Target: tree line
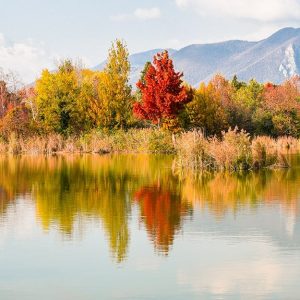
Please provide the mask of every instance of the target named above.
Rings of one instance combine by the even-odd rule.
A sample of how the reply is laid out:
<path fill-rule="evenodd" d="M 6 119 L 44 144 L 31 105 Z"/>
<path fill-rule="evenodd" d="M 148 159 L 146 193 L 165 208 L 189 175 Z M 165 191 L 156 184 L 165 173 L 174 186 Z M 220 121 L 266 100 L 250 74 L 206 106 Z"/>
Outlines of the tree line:
<path fill-rule="evenodd" d="M 5 141 L 12 132 L 23 137 L 56 133 L 66 136 L 77 136 L 93 130 L 101 130 L 112 131 L 133 128 L 158 127 L 174 132 L 196 129 L 202 129 L 207 136 L 218 135 L 224 130 L 236 127 L 243 129 L 252 135 L 267 135 L 275 137 L 286 135 L 296 137 L 300 137 L 300 77 L 296 76 L 279 85 L 268 83 L 260 83 L 253 79 L 248 82 L 239 81 L 235 75 L 230 81 L 221 75 L 217 75 L 207 83 L 201 83 L 197 89 L 183 81 L 183 73 L 176 71 L 167 51 L 157 54 L 151 62 L 147 62 L 135 89 L 130 84 L 130 69 L 129 54 L 126 44 L 120 40 L 116 40 L 109 51 L 106 67 L 101 72 L 85 68 L 69 60 L 63 60 L 55 71 L 44 70 L 32 87 L 19 88 L 13 75 L 0 72 L 0 120 L 1 136 Z"/>

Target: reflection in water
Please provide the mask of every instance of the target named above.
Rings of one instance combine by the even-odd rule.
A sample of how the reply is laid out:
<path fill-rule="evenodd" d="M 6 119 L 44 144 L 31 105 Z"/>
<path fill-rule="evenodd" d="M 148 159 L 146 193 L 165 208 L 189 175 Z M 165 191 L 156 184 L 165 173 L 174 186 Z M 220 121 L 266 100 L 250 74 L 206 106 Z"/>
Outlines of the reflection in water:
<path fill-rule="evenodd" d="M 254 208 L 261 205 L 262 202 L 266 204 L 279 203 L 288 210 L 293 212 L 294 214 L 299 213 L 299 204 L 300 188 L 299 184 L 300 178 L 300 174 L 298 170 L 263 170 L 257 173 L 231 174 L 227 173 L 205 174 L 200 177 L 195 179 L 192 174 L 186 174 L 182 190 L 182 198 L 190 203 L 196 204 L 200 204 L 202 208 L 207 207 L 219 217 L 230 211 L 237 213 L 238 210 L 248 206 Z"/>
<path fill-rule="evenodd" d="M 40 156 L 0 157 L 0 236 L 12 228 L 19 228 L 23 235 L 35 229 L 34 218 L 45 235 L 54 231 L 59 233 L 65 239 L 72 241 L 78 240 L 76 233 L 78 229 L 84 237 L 89 235 L 87 224 L 100 221 L 114 262 L 125 264 L 126 259 L 130 258 L 130 243 L 135 248 L 140 247 L 136 239 L 137 231 L 132 229 L 138 222 L 138 232 L 145 232 L 156 250 L 165 259 L 176 253 L 176 260 L 184 259 L 185 263 L 177 266 L 176 272 L 177 284 L 188 288 L 191 293 L 204 296 L 214 295 L 239 294 L 242 287 L 249 298 L 253 292 L 252 287 L 257 286 L 257 293 L 272 293 L 282 278 L 288 278 L 287 271 L 291 266 L 278 251 L 274 241 L 284 249 L 288 249 L 293 257 L 295 266 L 299 260 L 300 238 L 299 229 L 300 169 L 296 168 L 285 170 L 264 170 L 257 172 L 231 174 L 227 173 L 179 174 L 172 170 L 172 157 L 166 156 L 142 155 L 86 156 L 62 156 L 44 157 Z M 152 257 L 151 264 L 159 268 L 160 264 Z M 293 271 L 290 276 L 297 277 L 299 272 Z M 185 254 L 179 254 L 181 249 L 185 249 Z M 148 257 L 143 257 L 139 261 L 146 261 Z M 250 271 L 243 274 L 245 268 Z M 17 210 L 16 218 L 12 217 Z M 140 294 L 135 298 L 143 298 Z M 176 243 L 179 250 L 175 251 Z M 176 239 L 180 233 L 181 239 Z"/>
<path fill-rule="evenodd" d="M 140 206 L 141 212 L 141 219 L 145 224 L 151 239 L 154 243 L 158 250 L 166 254 L 169 252 L 169 245 L 173 244 L 174 235 L 181 227 L 181 221 L 183 216 L 189 212 L 189 205 L 186 203 L 181 201 L 180 194 L 173 193 L 172 191 L 159 185 L 149 187 L 143 187 L 135 193 L 134 197 Z"/>
<path fill-rule="evenodd" d="M 77 218 L 91 218 L 100 219 L 106 231 L 113 256 L 120 262 L 126 257 L 129 239 L 128 219 L 131 213 L 131 205 L 135 202 L 140 208 L 141 220 L 145 225 L 147 231 L 156 248 L 167 255 L 175 235 L 181 228 L 184 216 L 192 214 L 193 206 L 198 205 L 203 208 L 209 208 L 218 218 L 230 211 L 236 214 L 238 210 L 246 206 L 253 208 L 259 206 L 261 201 L 268 203 L 274 203 L 279 202 L 285 209 L 289 210 L 289 231 L 292 232 L 295 215 L 299 213 L 300 179 L 300 173 L 297 169 L 272 171 L 266 170 L 256 173 L 233 174 L 225 173 L 206 173 L 201 175 L 189 174 L 182 176 L 173 174 L 171 166 L 172 158 L 167 157 L 140 155 L 136 156 L 125 155 L 121 156 L 98 156 L 8 157 L 1 157 L 0 162 L 0 213 L 5 214 L 7 208 L 17 197 L 29 195 L 34 199 L 38 217 L 44 230 L 48 231 L 51 225 L 58 225 L 62 234 L 72 236 L 74 223 Z"/>
<path fill-rule="evenodd" d="M 128 216 L 130 215 L 132 195 L 146 184 L 153 181 L 169 185 L 169 166 L 171 158 L 162 161 L 159 157 L 137 156 L 67 156 L 39 157 L 2 157 L 0 161 L 1 171 L 0 175 L 1 201 L 1 213 L 4 213 L 7 206 L 18 195 L 30 194 L 35 201 L 36 205 L 37 215 L 44 229 L 48 231 L 52 224 L 58 225 L 61 232 L 66 235 L 72 235 L 75 219 L 84 217 L 101 219 L 108 236 L 112 254 L 120 262 L 125 258 L 129 240 L 128 223 Z M 166 244 L 173 237 L 166 237 Z"/>

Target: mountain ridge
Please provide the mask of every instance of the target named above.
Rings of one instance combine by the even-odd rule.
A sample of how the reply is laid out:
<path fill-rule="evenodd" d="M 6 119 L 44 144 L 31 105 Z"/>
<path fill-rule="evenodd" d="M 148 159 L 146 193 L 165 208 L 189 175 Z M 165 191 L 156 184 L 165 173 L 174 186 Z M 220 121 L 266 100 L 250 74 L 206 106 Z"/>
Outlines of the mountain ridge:
<path fill-rule="evenodd" d="M 208 82 L 215 74 L 219 73 L 228 78 L 237 75 L 239 79 L 247 81 L 253 78 L 261 82 L 266 82 L 281 83 L 292 76 L 300 73 L 300 28 L 287 27 L 279 30 L 268 37 L 258 41 L 234 40 L 222 41 L 214 43 L 191 44 L 177 50 L 173 49 L 167 49 L 170 53 L 170 57 L 173 59 L 176 70 L 184 72 L 184 79 L 193 86 L 197 86 L 201 82 Z M 133 87 L 138 80 L 146 62 L 153 60 L 153 55 L 164 50 L 159 48 L 133 54 L 129 57 L 132 69 L 130 77 L 130 81 Z M 105 62 L 104 62 L 93 69 L 100 70 L 104 68 Z"/>

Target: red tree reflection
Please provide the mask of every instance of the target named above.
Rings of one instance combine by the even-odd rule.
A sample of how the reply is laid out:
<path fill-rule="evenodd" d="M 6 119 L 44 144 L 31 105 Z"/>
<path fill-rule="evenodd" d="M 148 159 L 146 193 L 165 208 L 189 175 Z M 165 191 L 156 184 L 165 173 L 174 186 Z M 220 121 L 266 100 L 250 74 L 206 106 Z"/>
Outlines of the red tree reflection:
<path fill-rule="evenodd" d="M 182 203 L 180 198 L 177 194 L 173 194 L 168 190 L 164 190 L 159 186 L 154 186 L 150 187 L 144 187 L 135 193 L 134 198 L 140 205 L 141 215 L 141 221 L 144 222 L 148 233 L 156 248 L 163 253 L 168 254 L 169 249 L 173 242 L 174 236 L 179 229 L 180 231 L 183 216 L 188 214 L 191 210 L 188 204 Z"/>

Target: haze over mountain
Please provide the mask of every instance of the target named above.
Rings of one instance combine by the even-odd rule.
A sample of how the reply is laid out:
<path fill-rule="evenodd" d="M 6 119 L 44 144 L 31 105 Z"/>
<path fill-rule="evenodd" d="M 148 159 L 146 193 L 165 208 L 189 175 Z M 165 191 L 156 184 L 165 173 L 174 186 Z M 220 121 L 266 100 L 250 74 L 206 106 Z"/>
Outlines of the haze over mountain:
<path fill-rule="evenodd" d="M 296 74 L 300 74 L 300 28 L 283 28 L 266 39 L 256 42 L 234 40 L 217 43 L 205 44 L 198 44 L 190 45 L 179 50 L 169 49 L 170 55 L 174 62 L 176 70 L 184 72 L 185 80 L 189 83 L 195 86 L 203 81 L 207 82 L 217 73 L 222 73 L 226 78 L 231 78 L 236 74 L 240 80 L 247 81 L 254 78 L 260 82 L 265 82 L 270 81 L 276 83 L 280 83 Z M 162 49 L 156 49 L 131 55 L 130 60 L 132 69 L 131 74 L 131 83 L 135 85 L 146 62 L 151 61 L 156 53 L 162 51 Z M 103 69 L 104 63 L 94 68 L 97 69 Z"/>

